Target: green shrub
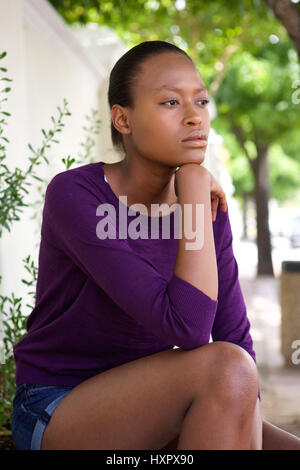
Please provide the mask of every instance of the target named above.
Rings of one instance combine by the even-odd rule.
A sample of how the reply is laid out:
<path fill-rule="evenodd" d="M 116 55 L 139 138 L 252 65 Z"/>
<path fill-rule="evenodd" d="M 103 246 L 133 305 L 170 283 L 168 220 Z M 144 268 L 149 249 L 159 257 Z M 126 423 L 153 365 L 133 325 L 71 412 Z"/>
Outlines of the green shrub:
<path fill-rule="evenodd" d="M 25 201 L 25 197 L 29 192 L 27 188 L 38 181 L 42 184 L 37 187 L 40 196 L 39 200 L 29 205 L 37 211 L 33 218 L 41 218 L 45 191 L 49 181 L 41 179 L 34 171 L 42 162 L 51 165 L 45 154 L 52 143 L 60 143 L 55 137 L 65 125 L 62 121 L 64 117 L 72 115 L 67 108 L 68 103 L 65 98 L 63 108 L 57 107 L 59 115 L 57 119 L 51 116 L 52 128 L 47 132 L 43 129 L 41 130 L 43 138 L 41 148 L 35 149 L 28 143 L 28 147 L 32 155 L 28 160 L 28 168 L 25 172 L 16 167 L 13 172 L 5 165 L 6 153 L 6 145 L 9 141 L 4 134 L 4 126 L 7 126 L 6 118 L 12 115 L 3 109 L 3 105 L 7 100 L 7 94 L 12 90 L 8 86 L 0 91 L 0 99 L 4 94 L 4 98 L 0 100 L 0 238 L 4 228 L 11 232 L 11 226 L 14 221 L 19 221 L 22 208 L 29 206 Z M 26 270 L 30 276 L 28 280 L 20 279 L 29 289 L 28 295 L 32 297 L 33 303 L 24 305 L 23 298 L 17 298 L 13 292 L 8 296 L 0 295 L 0 340 L 3 339 L 0 343 L 0 431 L 4 432 L 11 429 L 11 420 L 12 402 L 15 392 L 15 365 L 13 353 L 13 347 L 26 333 L 26 321 L 35 304 L 36 286 L 38 269 L 29 255 L 23 261 Z M 64 166 L 61 171 L 69 169 L 74 163 L 78 165 L 93 161 L 92 150 L 95 145 L 92 135 L 99 133 L 99 125 L 102 121 L 97 119 L 98 110 L 92 110 L 90 116 L 84 116 L 90 122 L 88 127 L 83 127 L 85 134 L 85 140 L 79 145 L 84 148 L 84 153 L 79 155 L 76 160 L 69 155 L 61 160 Z M 7 68 L 0 67 L 0 73 L 7 74 Z M 6 57 L 7 53 L 0 53 L 0 61 Z M 0 81 L 13 82 L 4 76 Z M 0 276 L 0 286 L 2 281 L 2 276 Z"/>

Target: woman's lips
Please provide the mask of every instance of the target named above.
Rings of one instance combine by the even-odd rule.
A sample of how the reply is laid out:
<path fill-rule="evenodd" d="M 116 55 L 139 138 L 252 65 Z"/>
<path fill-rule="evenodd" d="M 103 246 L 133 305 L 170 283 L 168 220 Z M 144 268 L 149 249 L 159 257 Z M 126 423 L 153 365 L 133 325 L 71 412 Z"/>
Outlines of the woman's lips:
<path fill-rule="evenodd" d="M 191 139 L 183 141 L 182 142 L 183 144 L 194 147 L 203 147 L 207 145 L 207 140 L 196 138 L 195 139 Z"/>

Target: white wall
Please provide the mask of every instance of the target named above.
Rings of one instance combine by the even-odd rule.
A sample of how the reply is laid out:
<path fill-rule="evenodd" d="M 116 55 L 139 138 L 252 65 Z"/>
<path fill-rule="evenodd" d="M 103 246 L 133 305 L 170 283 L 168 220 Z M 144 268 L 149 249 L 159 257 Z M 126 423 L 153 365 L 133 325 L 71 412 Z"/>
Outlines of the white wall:
<path fill-rule="evenodd" d="M 70 26 L 71 30 L 83 49 L 88 53 L 101 68 L 110 71 L 116 62 L 127 50 L 125 46 L 120 40 L 114 31 L 105 26 L 101 27 L 93 22 L 85 26 L 76 25 L 76 24 Z M 108 77 L 100 88 L 99 99 L 99 107 L 103 119 L 101 135 L 102 135 L 101 148 L 101 152 L 98 159 L 110 162 L 120 161 L 123 157 L 112 148 L 110 128 L 111 117 L 107 99 L 108 85 Z"/>
<path fill-rule="evenodd" d="M 2 110 L 11 113 L 11 117 L 6 117 L 5 136 L 11 141 L 7 146 L 7 158 L 5 162 L 11 171 L 18 167 L 25 171 L 30 163 L 28 158 L 33 156 L 28 147 L 28 142 L 36 149 L 41 147 L 43 138 L 42 129 L 47 131 L 53 127 L 51 116 L 58 118 L 59 114 L 57 106 L 63 107 L 64 97 L 68 102 L 68 108 L 72 115 L 63 118 L 65 129 L 54 137 L 61 143 L 52 145 L 45 154 L 51 163 L 49 167 L 42 159 L 42 164 L 35 169 L 38 176 L 48 181 L 57 173 L 66 169 L 60 158 L 71 156 L 76 158 L 84 151 L 80 145 L 85 136 L 82 127 L 88 124 L 85 116 L 90 114 L 92 109 L 99 109 L 98 118 L 102 120 L 100 127 L 100 133 L 96 138 L 96 147 L 93 160 L 115 161 L 118 157 L 112 147 L 110 136 L 110 118 L 106 95 L 110 65 L 99 59 L 108 55 L 107 48 L 111 57 L 118 56 L 125 52 L 125 47 L 114 34 L 114 43 L 108 47 L 104 40 L 99 47 L 100 54 L 98 58 L 81 45 L 76 36 L 46 0 L 0 0 L 0 52 L 7 51 L 7 57 L 1 61 L 1 67 L 8 68 L 7 78 L 14 79 L 9 85 L 12 89 Z M 24 306 L 29 299 L 25 296 L 27 289 L 20 279 L 28 279 L 27 273 L 24 269 L 22 259 L 31 254 L 37 266 L 40 237 L 40 224 L 41 216 L 36 220 L 31 219 L 35 211 L 30 206 L 20 213 L 21 221 L 13 222 L 11 233 L 4 229 L 0 244 L 0 273 L 3 277 L 0 289 L 1 294 L 10 296 L 13 291 L 17 297 L 24 296 Z M 42 198 L 36 188 L 40 184 L 36 181 L 25 201 L 28 205 Z"/>

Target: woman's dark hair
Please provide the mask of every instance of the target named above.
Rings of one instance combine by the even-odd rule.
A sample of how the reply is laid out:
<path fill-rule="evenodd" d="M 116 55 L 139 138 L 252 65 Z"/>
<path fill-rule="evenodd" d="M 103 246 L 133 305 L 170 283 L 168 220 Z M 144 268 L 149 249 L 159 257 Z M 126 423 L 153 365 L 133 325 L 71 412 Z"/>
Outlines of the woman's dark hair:
<path fill-rule="evenodd" d="M 114 104 L 118 104 L 124 107 L 134 107 L 133 94 L 134 81 L 136 80 L 138 74 L 142 70 L 141 65 L 149 57 L 165 52 L 172 52 L 179 53 L 184 55 L 193 62 L 186 52 L 173 44 L 163 41 L 153 40 L 155 41 L 145 41 L 132 48 L 123 55 L 115 64 L 111 71 L 109 79 L 108 99 L 110 110 Z M 111 119 L 111 135 L 113 146 L 118 150 L 126 152 L 125 151 L 122 134 L 115 128 Z"/>

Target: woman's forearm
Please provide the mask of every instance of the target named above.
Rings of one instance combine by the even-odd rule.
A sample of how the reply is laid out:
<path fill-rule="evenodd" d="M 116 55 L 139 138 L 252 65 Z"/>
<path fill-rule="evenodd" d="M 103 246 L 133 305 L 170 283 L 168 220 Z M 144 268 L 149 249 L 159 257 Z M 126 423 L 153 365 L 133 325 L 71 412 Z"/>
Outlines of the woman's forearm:
<path fill-rule="evenodd" d="M 190 283 L 214 300 L 218 298 L 218 276 L 212 222 L 210 191 L 210 177 L 200 165 L 193 164 L 181 166 L 176 176 L 177 182 L 178 203 L 181 205 L 182 213 L 182 226 L 181 237 L 178 241 L 178 250 L 174 270 L 174 274 Z M 196 233 L 195 239 L 190 239 L 185 232 L 186 227 Z M 188 249 L 188 245 L 192 246 L 193 249 Z"/>

